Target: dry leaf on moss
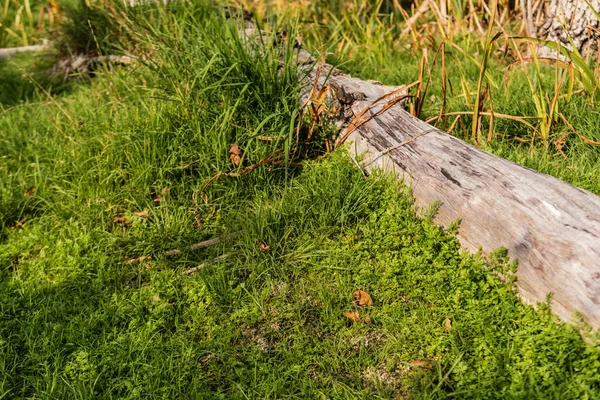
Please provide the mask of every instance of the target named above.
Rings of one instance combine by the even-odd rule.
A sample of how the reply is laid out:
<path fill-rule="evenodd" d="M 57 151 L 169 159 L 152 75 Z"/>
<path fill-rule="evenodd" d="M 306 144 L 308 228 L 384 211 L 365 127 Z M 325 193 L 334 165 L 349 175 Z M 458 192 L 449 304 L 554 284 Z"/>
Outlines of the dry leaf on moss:
<path fill-rule="evenodd" d="M 152 195 L 153 201 L 154 203 L 158 203 L 162 201 L 162 199 L 167 197 L 170 193 L 170 189 L 166 187 L 163 187 L 160 192 L 160 196 L 158 193 L 153 193 Z"/>
<path fill-rule="evenodd" d="M 452 323 L 450 319 L 446 318 L 444 322 L 444 330 L 445 332 L 449 332 L 452 328 Z"/>
<path fill-rule="evenodd" d="M 361 290 L 358 290 L 353 293 L 353 297 L 358 303 L 358 305 L 363 306 L 371 306 L 373 305 L 373 301 L 369 294 Z"/>
<path fill-rule="evenodd" d="M 26 219 L 25 218 L 21 218 L 20 220 L 16 222 L 14 228 L 17 229 L 22 229 L 26 221 Z"/>
<path fill-rule="evenodd" d="M 24 193 L 24 197 L 28 199 L 30 199 L 32 197 L 36 190 L 36 188 L 29 188 L 31 189 L 27 189 Z"/>
<path fill-rule="evenodd" d="M 271 249 L 272 248 L 265 243 L 266 242 L 261 241 L 259 244 L 259 251 L 264 252 L 269 252 Z"/>
<path fill-rule="evenodd" d="M 131 224 L 129 220 L 126 216 L 120 215 L 118 215 L 113 218 L 113 223 L 120 224 L 127 226 L 131 226 Z"/>
<path fill-rule="evenodd" d="M 235 166 L 239 166 L 241 162 L 242 158 L 242 153 L 240 149 L 236 144 L 232 144 L 230 147 L 229 151 L 229 155 L 232 162 Z"/>
<path fill-rule="evenodd" d="M 410 363 L 413 367 L 429 369 L 431 368 L 431 364 L 429 361 L 425 360 L 415 360 Z"/>
<path fill-rule="evenodd" d="M 134 215 L 140 218 L 146 219 L 150 216 L 149 215 L 148 211 L 144 210 L 145 211 L 134 212 Z"/>
<path fill-rule="evenodd" d="M 368 316 L 366 316 L 364 320 L 365 323 L 368 324 L 372 324 L 372 321 L 370 317 Z"/>
<path fill-rule="evenodd" d="M 351 312 L 344 312 L 344 316 L 354 322 L 356 322 L 360 321 L 360 316 L 358 312 L 357 311 L 353 311 Z"/>

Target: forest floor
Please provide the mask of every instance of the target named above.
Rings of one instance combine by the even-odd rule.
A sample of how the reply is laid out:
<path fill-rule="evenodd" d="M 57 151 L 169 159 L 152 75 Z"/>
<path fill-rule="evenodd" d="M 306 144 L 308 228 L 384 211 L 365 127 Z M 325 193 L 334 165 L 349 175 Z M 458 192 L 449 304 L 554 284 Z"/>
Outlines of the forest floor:
<path fill-rule="evenodd" d="M 488 258 L 461 250 L 454 228 L 437 227 L 427 210 L 416 212 L 409 189 L 382 173 L 365 177 L 341 148 L 327 154 L 321 140 L 305 141 L 310 122 L 300 113 L 298 71 L 292 62 L 279 65 L 294 54 L 291 46 L 256 52 L 239 39 L 236 23 L 198 1 L 126 12 L 127 20 L 116 28 L 108 22 L 106 9 L 74 5 L 69 18 L 85 13 L 95 31 L 85 42 L 86 25 L 66 21 L 62 32 L 74 48 L 92 45 L 110 55 L 127 41 L 149 56 L 143 62 L 110 70 L 100 66 L 91 77 L 49 76 L 56 54 L 23 54 L 0 63 L 0 398 L 443 398 L 591 399 L 600 397 L 600 349 L 597 336 L 581 326 L 559 322 L 542 303 L 536 309 L 520 302 L 511 285 L 497 275 L 517 267 L 500 249 Z M 488 150 L 598 193 L 599 151 L 573 134 L 559 152 L 552 142 L 561 138 L 560 126 L 550 139 L 521 142 L 498 136 L 479 144 Z M 419 58 L 380 46 L 379 52 L 356 45 L 354 52 L 336 51 L 341 67 L 361 77 L 378 79 L 388 84 L 409 83 L 418 75 Z M 599 117 L 585 97 L 574 95 L 560 110 L 580 134 L 594 138 Z M 297 25 L 311 51 L 324 50 L 360 29 L 345 29 L 341 21 L 318 25 L 329 33 L 310 36 L 311 23 Z M 528 114 L 532 97 L 520 89 L 529 81 L 513 78 L 505 95 L 493 97 L 499 111 Z M 432 82 L 422 116 L 436 115 L 443 89 Z M 447 111 L 465 110 L 469 101 L 456 93 L 462 83 L 454 82 L 455 97 L 447 100 Z M 514 121 L 498 122 L 495 132 L 516 128 L 523 138 L 533 134 Z M 450 70 L 446 76 L 476 79 L 478 69 Z M 501 82 L 502 67 L 492 62 L 490 79 Z M 191 251 L 192 244 L 216 238 L 222 241 Z M 273 26 L 288 24 L 294 13 L 269 22 Z M 331 44 L 316 41 L 326 36 Z"/>

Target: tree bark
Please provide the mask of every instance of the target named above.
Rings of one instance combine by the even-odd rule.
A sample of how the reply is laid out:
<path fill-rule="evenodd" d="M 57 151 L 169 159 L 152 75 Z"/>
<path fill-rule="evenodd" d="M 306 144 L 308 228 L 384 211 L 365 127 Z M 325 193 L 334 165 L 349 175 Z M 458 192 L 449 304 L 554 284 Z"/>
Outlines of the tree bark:
<path fill-rule="evenodd" d="M 600 22 L 590 7 L 597 11 L 600 11 L 600 0 L 551 0 L 542 7 L 538 8 L 537 13 L 543 13 L 543 24 L 540 28 L 538 34 L 541 37 L 554 42 L 558 42 L 569 49 L 573 48 L 571 41 L 573 42 L 575 48 L 583 55 L 592 54 L 598 51 L 598 45 Z"/>

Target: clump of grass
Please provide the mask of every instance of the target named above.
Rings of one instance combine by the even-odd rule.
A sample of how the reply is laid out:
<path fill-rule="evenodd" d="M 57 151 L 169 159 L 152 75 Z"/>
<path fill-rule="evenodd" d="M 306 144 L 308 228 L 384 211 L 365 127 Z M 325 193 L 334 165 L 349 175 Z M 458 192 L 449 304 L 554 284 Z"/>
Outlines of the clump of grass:
<path fill-rule="evenodd" d="M 99 55 L 122 54 L 132 50 L 130 46 L 132 38 L 128 36 L 125 27 L 118 18 L 119 14 L 137 13 L 136 8 L 128 8 L 124 2 L 114 2 L 77 0 L 64 4 L 63 20 L 57 34 L 58 41 L 55 45 L 60 53 L 64 55 L 80 54 L 89 55 Z"/>
<path fill-rule="evenodd" d="M 25 46 L 39 43 L 53 28 L 57 22 L 52 9 L 52 5 L 42 1 L 34 0 L 12 1 L 8 0 L 3 2 L 0 8 L 0 48 L 19 46 Z"/>

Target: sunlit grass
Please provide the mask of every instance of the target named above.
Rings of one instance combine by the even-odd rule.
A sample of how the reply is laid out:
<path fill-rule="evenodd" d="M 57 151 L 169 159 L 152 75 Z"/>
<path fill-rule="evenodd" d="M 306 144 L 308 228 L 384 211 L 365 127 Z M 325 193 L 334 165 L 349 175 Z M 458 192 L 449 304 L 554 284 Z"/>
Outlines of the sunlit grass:
<path fill-rule="evenodd" d="M 298 121 L 298 89 L 293 62 L 280 67 L 280 58 L 292 56 L 290 47 L 257 50 L 239 40 L 235 24 L 208 7 L 187 2 L 185 7 L 151 8 L 131 19 L 137 45 L 149 53 L 138 65 L 64 82 L 44 78 L 45 67 L 25 56 L 2 66 L 0 85 L 14 95 L 0 98 L 0 398 L 400 398 L 596 398 L 600 392 L 598 347 L 582 341 L 579 327 L 558 323 L 543 303 L 538 311 L 519 302 L 514 291 L 493 272 L 509 276 L 515 267 L 500 250 L 489 260 L 461 251 L 453 228 L 441 229 L 427 215 L 416 217 L 409 190 L 383 174 L 365 177 L 341 150 L 325 156 L 320 142 L 305 144 L 302 152 L 288 152 L 295 165 L 263 164 L 247 173 L 235 174 L 280 149 L 287 150 L 285 141 L 260 141 L 258 136 L 280 136 L 305 141 L 306 126 Z M 406 53 L 380 53 L 382 65 L 361 58 L 361 49 L 344 68 L 396 82 L 407 82 L 419 65 L 387 63 L 404 59 Z M 559 154 L 516 152 L 509 141 L 507 153 L 574 177 Z M 168 256 L 163 252 L 234 232 L 242 232 L 224 243 Z M 447 63 L 448 78 L 478 76 L 475 62 Z M 508 105 L 501 93 L 493 99 L 506 112 L 533 106 L 519 93 Z M 423 115 L 437 115 L 440 91 L 433 85 Z M 359 307 L 351 296 L 356 289 L 368 292 L 374 300 L 373 307 Z M 567 148 L 568 160 L 580 172 L 586 153 Z M 560 110 L 571 117 L 586 99 L 575 97 Z M 243 162 L 235 166 L 228 152 L 235 142 L 243 151 Z M 448 108 L 466 107 L 456 91 L 448 94 Z M 501 83 L 504 70 L 493 62 L 487 71 Z M 591 130 L 596 117 L 587 115 L 576 121 Z M 507 93 L 528 83 L 521 77 L 511 81 Z M 359 322 L 349 321 L 344 312 L 359 312 Z M 140 255 L 149 257 L 135 264 L 127 261 Z M 188 275 L 183 272 L 200 265 L 205 266 Z M 524 137 L 529 133 L 517 123 Z"/>

